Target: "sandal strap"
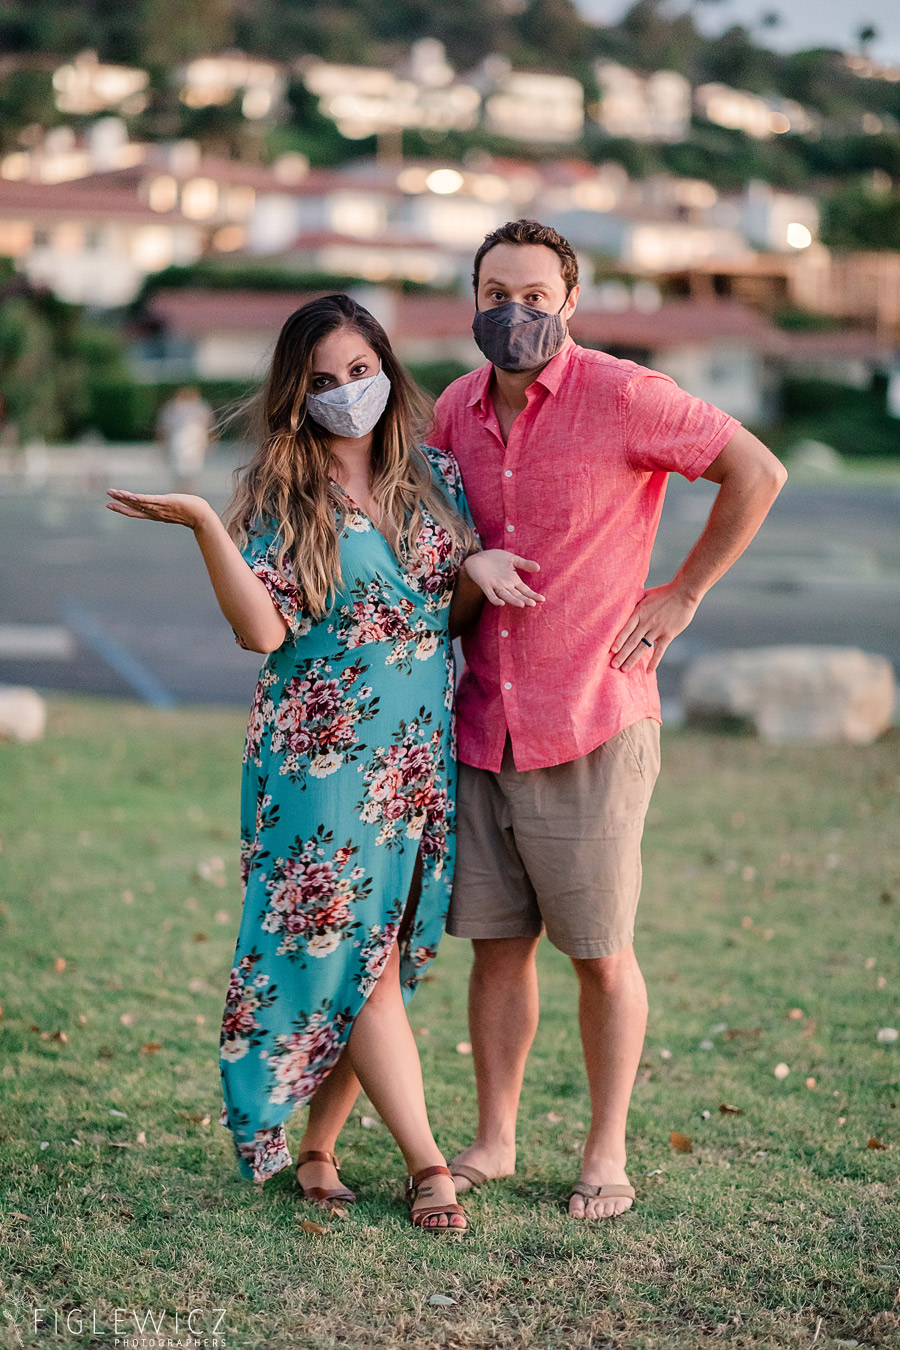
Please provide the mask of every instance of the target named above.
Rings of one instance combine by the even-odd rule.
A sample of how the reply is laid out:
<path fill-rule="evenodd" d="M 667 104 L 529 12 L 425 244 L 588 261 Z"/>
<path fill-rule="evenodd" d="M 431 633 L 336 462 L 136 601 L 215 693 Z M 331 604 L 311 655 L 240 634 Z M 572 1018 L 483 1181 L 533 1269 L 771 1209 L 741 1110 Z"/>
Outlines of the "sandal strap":
<path fill-rule="evenodd" d="M 469 1181 L 473 1186 L 477 1187 L 486 1183 L 490 1178 L 480 1170 L 468 1164 L 462 1163 L 455 1163 L 450 1165 L 451 1176 L 459 1176 Z"/>
<path fill-rule="evenodd" d="M 419 1188 L 422 1182 L 431 1176 L 440 1175 L 452 1176 L 449 1168 L 445 1165 L 433 1165 L 419 1170 L 418 1172 L 408 1177 L 407 1184 L 407 1191 L 413 1191 Z"/>
<path fill-rule="evenodd" d="M 411 1218 L 414 1225 L 419 1226 L 422 1220 L 435 1215 L 444 1214 L 451 1216 L 461 1215 L 465 1218 L 465 1212 L 459 1204 L 447 1204 L 442 1206 L 426 1207 L 411 1210 Z"/>
<path fill-rule="evenodd" d="M 321 1203 L 329 1201 L 342 1199 L 350 1203 L 356 1202 L 356 1195 L 348 1189 L 328 1189 L 320 1187 L 311 1187 L 309 1188 L 301 1188 L 306 1199 L 316 1203 Z"/>
<path fill-rule="evenodd" d="M 298 1157 L 296 1166 L 299 1167 L 310 1161 L 317 1161 L 332 1164 L 336 1170 L 340 1171 L 340 1166 L 334 1154 L 325 1151 L 315 1150 L 309 1150 L 300 1153 Z"/>
<path fill-rule="evenodd" d="M 613 1183 L 602 1185 L 593 1185 L 580 1181 L 571 1188 L 571 1195 L 580 1195 L 587 1198 L 625 1198 L 636 1199 L 636 1192 L 632 1185 Z"/>

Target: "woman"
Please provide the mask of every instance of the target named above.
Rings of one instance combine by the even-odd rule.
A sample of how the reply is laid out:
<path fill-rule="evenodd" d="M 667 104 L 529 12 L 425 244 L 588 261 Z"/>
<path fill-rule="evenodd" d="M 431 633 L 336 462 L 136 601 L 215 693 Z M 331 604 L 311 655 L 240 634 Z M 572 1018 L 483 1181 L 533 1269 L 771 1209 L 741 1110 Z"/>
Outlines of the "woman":
<path fill-rule="evenodd" d="M 428 1123 L 417 1050 L 403 1007 L 435 954 L 449 898 L 455 777 L 451 717 L 454 677 L 448 618 L 457 630 L 475 618 L 486 594 L 494 604 L 535 605 L 540 599 L 515 572 L 538 567 L 504 551 L 478 552 L 455 460 L 414 442 L 413 423 L 424 410 L 377 320 L 347 296 L 335 295 L 308 303 L 289 317 L 279 336 L 262 396 L 260 446 L 240 478 L 224 525 L 203 498 L 175 494 L 153 496 L 110 490 L 110 508 L 126 515 L 179 523 L 193 528 L 221 608 L 242 646 L 268 654 L 260 675 L 245 743 L 241 814 L 244 906 L 221 1032 L 222 1123 L 232 1130 L 241 1174 L 260 1183 L 292 1163 L 283 1124 L 297 1105 L 311 1104 L 296 1173 L 305 1195 L 317 1203 L 351 1203 L 356 1197 L 339 1183 L 333 1148 L 362 1085 L 404 1154 L 413 1224 L 430 1228 L 466 1228 L 451 1179 Z"/>

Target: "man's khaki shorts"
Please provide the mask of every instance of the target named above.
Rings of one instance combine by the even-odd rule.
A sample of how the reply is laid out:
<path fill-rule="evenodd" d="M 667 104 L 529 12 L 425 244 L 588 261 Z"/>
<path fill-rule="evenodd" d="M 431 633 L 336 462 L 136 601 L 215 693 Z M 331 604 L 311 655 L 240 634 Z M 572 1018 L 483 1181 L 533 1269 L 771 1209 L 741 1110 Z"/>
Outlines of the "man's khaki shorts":
<path fill-rule="evenodd" d="M 456 866 L 446 932 L 458 937 L 485 939 L 537 936 L 544 927 L 551 943 L 572 958 L 590 958 L 613 954 L 631 944 L 642 876 L 640 847 L 645 815 L 660 766 L 659 723 L 649 717 L 625 728 L 586 755 L 557 766 L 520 772 L 515 768 L 508 736 L 499 773 L 460 764 L 457 791 L 457 831 Z"/>

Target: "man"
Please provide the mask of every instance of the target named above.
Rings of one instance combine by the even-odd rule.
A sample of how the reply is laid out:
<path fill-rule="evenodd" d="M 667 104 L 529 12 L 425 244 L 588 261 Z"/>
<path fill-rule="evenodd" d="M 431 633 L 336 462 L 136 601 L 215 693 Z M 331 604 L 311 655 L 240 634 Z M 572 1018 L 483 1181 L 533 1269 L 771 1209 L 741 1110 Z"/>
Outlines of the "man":
<path fill-rule="evenodd" d="M 474 941 L 469 1010 L 479 1114 L 477 1138 L 451 1164 L 459 1191 L 514 1172 L 516 1117 L 525 1064 L 539 1018 L 535 952 L 543 925 L 551 942 L 571 958 L 580 983 L 579 1018 L 593 1113 L 579 1180 L 569 1199 L 570 1215 L 591 1219 L 610 1218 L 629 1208 L 635 1195 L 626 1175 L 625 1125 L 646 1027 L 647 994 L 631 943 L 641 877 L 640 844 L 644 818 L 659 766 L 659 703 L 655 672 L 669 642 L 689 624 L 703 596 L 746 549 L 787 477 L 781 464 L 760 441 L 726 413 L 684 392 L 668 376 L 575 344 L 566 329 L 579 296 L 577 261 L 569 243 L 549 227 L 521 219 L 490 233 L 474 257 L 475 338 L 489 363 L 452 383 L 437 401 L 432 441 L 458 458 L 473 517 L 485 548 L 504 547 L 541 565 L 529 581 L 545 598 L 541 605 L 501 593 L 462 642 L 467 664 L 458 689 L 459 768 L 457 865 L 447 931 Z M 644 585 L 669 470 L 720 484 L 705 527 L 672 582 L 646 591 Z"/>

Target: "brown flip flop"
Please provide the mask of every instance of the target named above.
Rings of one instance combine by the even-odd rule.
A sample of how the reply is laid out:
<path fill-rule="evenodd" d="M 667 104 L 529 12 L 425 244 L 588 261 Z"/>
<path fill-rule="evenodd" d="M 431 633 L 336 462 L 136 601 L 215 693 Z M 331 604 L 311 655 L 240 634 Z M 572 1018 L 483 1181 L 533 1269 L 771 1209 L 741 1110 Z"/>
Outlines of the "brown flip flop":
<path fill-rule="evenodd" d="M 454 1203 L 442 1204 L 414 1209 L 414 1204 L 421 1186 L 428 1177 L 439 1175 L 452 1176 L 449 1168 L 443 1165 L 434 1165 L 423 1169 L 407 1177 L 406 1198 L 410 1213 L 412 1225 L 430 1233 L 446 1234 L 451 1233 L 459 1234 L 467 1231 L 468 1227 L 464 1209 L 459 1205 Z M 441 1214 L 445 1214 L 448 1218 L 460 1216 L 463 1220 L 462 1224 L 440 1226 L 423 1223 L 426 1218 Z"/>
<path fill-rule="evenodd" d="M 450 1172 L 452 1177 L 459 1176 L 469 1181 L 472 1187 L 478 1188 L 494 1178 L 489 1177 L 481 1171 L 473 1166 L 463 1163 L 450 1163 Z"/>
<path fill-rule="evenodd" d="M 593 1185 L 580 1181 L 572 1187 L 569 1197 L 569 1201 L 576 1194 L 588 1198 L 628 1198 L 634 1201 L 636 1197 L 635 1188 L 629 1184 L 613 1183 L 602 1185 Z M 620 1217 L 618 1214 L 610 1217 Z"/>
<path fill-rule="evenodd" d="M 305 1199 L 319 1207 L 326 1208 L 354 1203 L 357 1199 L 355 1193 L 345 1187 L 330 1189 L 322 1187 L 304 1187 L 297 1176 L 297 1169 L 307 1162 L 316 1161 L 331 1163 L 338 1172 L 341 1168 L 334 1155 L 325 1151 L 311 1150 L 300 1153 L 295 1170 L 295 1177 Z"/>

